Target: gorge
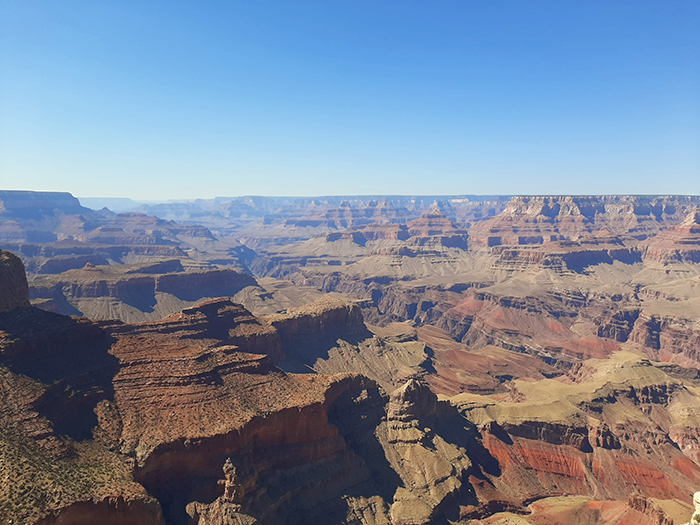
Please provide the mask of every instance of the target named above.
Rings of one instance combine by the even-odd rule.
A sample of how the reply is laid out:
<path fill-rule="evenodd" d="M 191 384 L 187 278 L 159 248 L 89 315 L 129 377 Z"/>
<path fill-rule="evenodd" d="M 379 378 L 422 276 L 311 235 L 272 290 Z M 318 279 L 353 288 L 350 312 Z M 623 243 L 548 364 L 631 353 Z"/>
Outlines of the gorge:
<path fill-rule="evenodd" d="M 0 453 L 4 484 L 0 491 L 2 524 L 325 524 L 609 524 L 668 525 L 688 521 L 700 479 L 700 231 L 698 197 L 494 197 L 273 199 L 245 198 L 146 207 L 121 214 L 86 208 L 68 194 L 0 192 Z"/>

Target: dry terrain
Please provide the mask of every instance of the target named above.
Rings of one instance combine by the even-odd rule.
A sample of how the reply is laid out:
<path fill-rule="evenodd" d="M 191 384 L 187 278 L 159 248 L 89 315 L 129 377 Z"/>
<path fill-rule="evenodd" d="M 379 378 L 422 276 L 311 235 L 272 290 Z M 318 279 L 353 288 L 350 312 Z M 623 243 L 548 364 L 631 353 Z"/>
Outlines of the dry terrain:
<path fill-rule="evenodd" d="M 700 197 L 610 197 L 227 199 L 145 207 L 122 215 L 85 208 L 68 194 L 1 192 L 0 305 L 0 467 L 5 482 L 0 490 L 0 523 L 7 524 L 334 524 L 593 524 L 679 525 L 691 519 L 692 497 L 700 481 Z"/>

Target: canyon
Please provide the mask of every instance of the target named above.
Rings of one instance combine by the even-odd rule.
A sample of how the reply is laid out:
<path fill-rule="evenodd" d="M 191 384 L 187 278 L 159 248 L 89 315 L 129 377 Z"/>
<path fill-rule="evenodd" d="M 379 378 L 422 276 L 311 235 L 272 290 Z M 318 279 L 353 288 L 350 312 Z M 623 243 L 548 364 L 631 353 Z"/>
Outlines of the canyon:
<path fill-rule="evenodd" d="M 0 524 L 57 524 L 90 523 L 160 524 L 494 524 L 553 525 L 557 523 L 665 525 L 685 523 L 693 513 L 692 499 L 700 477 L 700 197 L 676 196 L 418 197 L 238 198 L 127 207 L 118 213 L 87 208 L 69 194 L 0 191 L 0 458 L 4 485 L 0 490 Z"/>

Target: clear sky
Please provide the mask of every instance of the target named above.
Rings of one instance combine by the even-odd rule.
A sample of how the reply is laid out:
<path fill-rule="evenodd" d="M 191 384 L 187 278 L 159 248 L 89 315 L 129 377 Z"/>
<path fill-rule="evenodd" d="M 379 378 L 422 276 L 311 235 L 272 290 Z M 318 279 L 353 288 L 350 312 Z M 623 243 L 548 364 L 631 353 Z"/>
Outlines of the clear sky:
<path fill-rule="evenodd" d="M 193 1 L 0 0 L 0 189 L 61 190 L 78 196 L 165 199 L 244 195 L 417 194 L 571 194 L 604 193 L 700 194 L 700 1 L 696 0 L 455 0 Z"/>

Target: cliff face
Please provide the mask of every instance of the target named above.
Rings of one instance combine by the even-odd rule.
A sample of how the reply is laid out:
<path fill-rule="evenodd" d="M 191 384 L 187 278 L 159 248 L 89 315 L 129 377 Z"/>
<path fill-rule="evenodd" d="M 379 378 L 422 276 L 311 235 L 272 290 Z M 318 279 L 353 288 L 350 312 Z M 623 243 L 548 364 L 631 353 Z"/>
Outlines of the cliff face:
<path fill-rule="evenodd" d="M 275 329 L 262 323 L 243 307 L 226 298 L 221 298 L 204 302 L 156 322 L 127 325 L 116 324 L 111 329 L 112 333 L 120 335 L 120 345 L 126 341 L 138 341 L 142 338 L 165 338 L 180 345 L 192 341 L 199 345 L 232 346 L 235 353 L 244 352 L 265 355 L 274 363 L 282 358 L 282 352 L 279 335 Z"/>
<path fill-rule="evenodd" d="M 221 469 L 228 459 L 237 466 L 245 488 L 244 508 L 264 523 L 323 523 L 329 511 L 344 518 L 349 508 L 341 496 L 353 486 L 369 481 L 369 471 L 363 459 L 349 449 L 329 415 L 341 398 L 346 405 L 341 415 L 359 421 L 373 413 L 368 429 L 378 422 L 384 401 L 375 384 L 363 378 L 342 376 L 289 376 L 273 370 L 273 362 L 280 358 L 279 336 L 273 327 L 261 324 L 241 307 L 220 299 L 199 306 L 157 323 L 130 325 L 112 322 L 99 326 L 84 319 L 72 319 L 29 308 L 0 314 L 0 370 L 2 377 L 2 430 L 0 441 L 6 485 L 0 493 L 8 518 L 44 523 L 76 523 L 102 521 L 109 523 L 161 523 L 161 503 L 168 523 L 187 523 L 186 504 L 199 501 L 200 512 L 220 495 Z M 68 470 L 72 473 L 35 485 L 26 458 L 41 459 L 33 476 Z M 13 494 L 28 482 L 38 499 L 14 500 Z M 50 499 L 44 491 L 57 491 L 61 496 Z M 100 476 L 98 483 L 88 476 Z"/>
<path fill-rule="evenodd" d="M 244 524 L 255 518 L 259 523 L 428 523 L 457 511 L 458 502 L 470 494 L 464 473 L 473 465 L 466 452 L 473 435 L 454 409 L 438 401 L 426 386 L 411 380 L 393 395 L 390 402 L 374 382 L 354 375 L 286 375 L 273 367 L 286 345 L 326 339 L 334 331 L 361 337 L 366 332 L 356 305 L 324 302 L 261 322 L 230 301 L 216 299 L 157 322 L 132 325 L 115 322 L 98 324 L 26 308 L 0 315 L 0 367 L 8 395 L 2 396 L 2 450 L 20 450 L 23 457 L 43 458 L 37 471 L 27 470 L 26 459 L 6 462 L 8 516 L 34 523 L 61 523 L 86 521 L 160 523 L 162 514 L 169 525 L 230 514 Z M 9 497 L 38 472 L 58 472 L 69 469 L 71 476 L 52 478 L 34 489 L 38 499 L 16 502 Z M 48 500 L 46 489 L 62 495 Z"/>
<path fill-rule="evenodd" d="M 437 244 L 447 247 L 458 248 L 466 251 L 468 244 L 468 236 L 467 231 L 459 228 L 443 214 L 439 211 L 433 210 L 420 218 L 407 223 L 408 233 L 413 243 L 421 245 L 432 244 Z"/>
<path fill-rule="evenodd" d="M 274 328 L 278 333 L 288 359 L 299 361 L 303 363 L 313 362 L 317 356 L 335 345 L 338 339 L 344 339 L 350 341 L 359 341 L 371 335 L 365 326 L 359 305 L 331 298 L 324 298 L 308 306 L 290 309 L 287 313 L 269 315 L 264 318 L 264 322 Z"/>
<path fill-rule="evenodd" d="M 580 273 L 587 267 L 618 261 L 628 264 L 642 261 L 642 253 L 647 250 L 651 259 L 662 257 L 661 253 L 680 252 L 671 246 L 672 240 L 656 242 L 655 237 L 666 229 L 682 222 L 686 214 L 697 206 L 698 200 L 692 197 L 663 197 L 584 196 L 580 197 L 514 197 L 501 214 L 473 226 L 469 232 L 473 245 L 488 248 L 498 255 L 497 266 L 505 270 L 522 271 L 535 266 Z M 683 228 L 669 238 L 685 237 Z M 681 257 L 694 257 L 686 247 Z M 638 244 L 648 238 L 649 248 Z"/>
<path fill-rule="evenodd" d="M 28 287 L 23 265 L 20 259 L 9 252 L 0 250 L 0 313 L 4 312 L 8 312 L 15 309 L 29 306 Z"/>
<path fill-rule="evenodd" d="M 32 218 L 38 214 L 43 215 L 53 215 L 57 212 L 64 214 L 72 214 L 89 213 L 91 210 L 80 205 L 79 200 L 74 197 L 69 193 L 65 192 L 43 192 L 21 191 L 0 191 L 0 213 L 9 216 Z"/>
<path fill-rule="evenodd" d="M 204 271 L 184 271 L 179 260 L 169 260 L 157 264 L 97 266 L 89 264 L 79 270 L 73 270 L 57 275 L 36 277 L 31 283 L 29 294 L 35 305 L 45 310 L 68 315 L 82 315 L 95 319 L 118 319 L 129 322 L 134 322 L 161 319 L 197 302 L 209 298 L 234 296 L 247 287 L 258 287 L 255 279 L 240 270 L 228 269 L 215 269 Z"/>
<path fill-rule="evenodd" d="M 240 422 L 235 431 L 207 436 L 188 442 L 178 441 L 156 449 L 143 461 L 143 468 L 136 471 L 137 478 L 159 498 L 172 522 L 178 523 L 182 512 L 181 502 L 192 502 L 197 514 L 201 515 L 227 503 L 240 504 L 240 512 L 253 516 L 261 523 L 325 523 L 344 520 L 350 507 L 342 496 L 352 492 L 353 487 L 368 489 L 372 484 L 369 470 L 364 459 L 348 446 L 338 427 L 329 423 L 329 413 L 336 411 L 340 399 L 352 399 L 343 417 L 359 421 L 368 416 L 371 422 L 379 416 L 376 407 L 381 407 L 382 399 L 373 384 L 350 378 L 318 382 L 286 382 L 278 376 L 266 385 L 248 389 L 247 395 L 283 396 L 279 401 L 269 400 L 265 411 Z M 236 468 L 238 488 L 235 499 L 221 487 L 222 471 L 228 462 Z M 191 482 L 194 477 L 198 480 L 196 486 Z"/>
<path fill-rule="evenodd" d="M 465 448 L 468 443 L 466 439 L 453 442 L 440 430 L 450 426 L 453 433 L 464 432 L 463 438 L 467 437 L 464 426 L 451 419 L 451 408 L 440 403 L 427 386 L 414 380 L 410 380 L 392 394 L 387 409 L 386 423 L 379 428 L 378 433 L 383 443 L 387 459 L 401 479 L 401 486 L 396 489 L 390 511 L 392 524 L 411 524 L 432 523 L 438 515 L 452 511 L 457 508 L 457 502 L 465 500 L 467 471 L 473 466 Z"/>
<path fill-rule="evenodd" d="M 577 494 L 584 496 L 625 501 L 628 495 L 637 491 L 648 497 L 685 500 L 700 469 L 674 442 L 676 429 L 686 417 L 681 406 L 688 407 L 687 392 L 680 383 L 638 357 L 622 352 L 607 360 L 594 360 L 571 371 L 569 387 L 566 380 L 542 382 L 539 386 L 518 381 L 512 390 L 511 401 L 496 403 L 483 397 L 464 394 L 452 399 L 462 413 L 480 427 L 486 448 L 497 461 L 500 471 L 497 476 L 488 476 L 492 484 L 476 484 L 479 501 L 496 500 L 518 505 L 538 494 L 556 495 Z"/>
<path fill-rule="evenodd" d="M 20 256 L 30 274 L 54 274 L 81 268 L 87 263 L 96 265 L 158 262 L 166 258 L 177 258 L 194 262 L 208 261 L 213 264 L 231 265 L 241 268 L 245 267 L 246 252 L 233 238 L 222 242 L 206 228 L 195 224 L 184 225 L 141 213 L 113 213 L 105 208 L 98 211 L 81 206 L 78 200 L 68 193 L 0 191 L 0 246 Z"/>
<path fill-rule="evenodd" d="M 104 298 L 134 308 L 173 308 L 164 319 L 134 324 L 66 317 L 24 306 L 0 313 L 0 477 L 0 518 L 25 523 L 97 522 L 191 524 L 398 524 L 520 521 L 540 525 L 556 523 L 667 523 L 669 501 L 686 502 L 700 479 L 700 406 L 696 324 L 697 270 L 686 259 L 670 266 L 651 259 L 642 238 L 679 219 L 687 203 L 665 199 L 547 199 L 517 201 L 508 211 L 513 220 L 500 238 L 518 233 L 518 244 L 467 251 L 430 243 L 453 230 L 456 206 L 400 227 L 375 228 L 376 239 L 345 232 L 309 240 L 276 254 L 294 282 L 356 293 L 359 301 L 326 299 L 299 309 L 290 295 L 285 311 L 259 318 L 227 297 L 183 305 L 198 290 L 234 290 L 250 278 L 221 270 L 205 273 L 191 261 L 157 259 L 135 266 L 83 267 L 69 285 L 37 287 L 51 300 L 56 292 L 76 308 Z M 167 242 L 178 226 L 135 215 L 77 227 L 94 233 L 92 240 L 142 242 L 129 250 L 172 249 L 128 228 L 129 223 L 162 228 L 158 242 Z M 336 205 L 307 212 L 329 222 L 375 220 L 370 216 Z M 548 231 L 574 239 L 538 242 L 531 234 Z M 207 236 L 195 228 L 177 233 L 207 243 Z M 624 249 L 639 259 L 622 262 Z M 363 313 L 377 325 L 364 325 Z"/>
<path fill-rule="evenodd" d="M 700 263 L 700 212 L 693 210 L 681 224 L 671 227 L 666 231 L 649 240 L 646 246 L 645 258 L 649 260 L 667 264 L 671 263 Z"/>
<path fill-rule="evenodd" d="M 304 307 L 288 309 L 286 313 L 269 315 L 263 318 L 263 323 L 270 325 L 279 333 L 284 356 L 279 366 L 288 372 L 307 373 L 311 370 L 324 374 L 349 373 L 360 373 L 375 381 L 389 393 L 409 378 L 424 375 L 429 360 L 424 343 L 417 341 L 414 335 L 406 340 L 394 341 L 375 335 L 364 324 L 360 306 L 356 303 L 326 297 Z"/>
<path fill-rule="evenodd" d="M 3 476 L 9 481 L 0 494 L 9 519 L 30 523 L 162 523 L 161 509 L 167 523 L 178 524 L 208 516 L 234 514 L 242 520 L 251 515 L 261 523 L 315 523 L 342 522 L 349 516 L 386 515 L 388 507 L 367 463 L 382 449 L 373 432 L 383 416 L 386 401 L 376 384 L 359 376 L 286 375 L 274 369 L 274 363 L 283 357 L 280 334 L 272 323 L 261 323 L 242 307 L 225 300 L 212 300 L 158 322 L 129 325 L 113 321 L 100 324 L 27 308 L 0 314 L 0 385 L 2 392 L 0 451 L 3 455 Z M 280 324 L 287 341 L 303 334 L 323 339 L 326 331 L 338 329 L 349 336 L 365 330 L 358 310 L 350 304 L 316 305 L 304 313 L 297 311 Z M 222 481 L 233 483 L 221 467 L 237 467 L 236 489 L 222 494 Z M 34 497 L 16 500 L 12 497 L 28 483 Z M 368 451 L 347 442 L 375 443 Z M 33 470 L 26 466 L 30 456 L 38 466 Z M 51 475 L 69 470 L 70 475 Z"/>
<path fill-rule="evenodd" d="M 558 197 L 513 197 L 501 214 L 475 225 L 470 232 L 474 242 L 484 246 L 540 244 L 562 240 L 577 241 L 587 238 L 602 238 L 621 235 L 627 238 L 646 238 L 659 232 L 666 225 L 681 223 L 687 212 L 697 206 L 698 198 L 690 197 L 591 196 Z"/>
<path fill-rule="evenodd" d="M 312 343 L 314 339 L 320 339 L 328 336 L 337 337 L 360 335 L 366 335 L 367 332 L 359 305 L 332 298 L 326 297 L 308 306 L 290 309 L 287 313 L 268 315 L 264 321 L 272 326 L 279 332 L 283 342 L 286 346 L 291 347 Z"/>

